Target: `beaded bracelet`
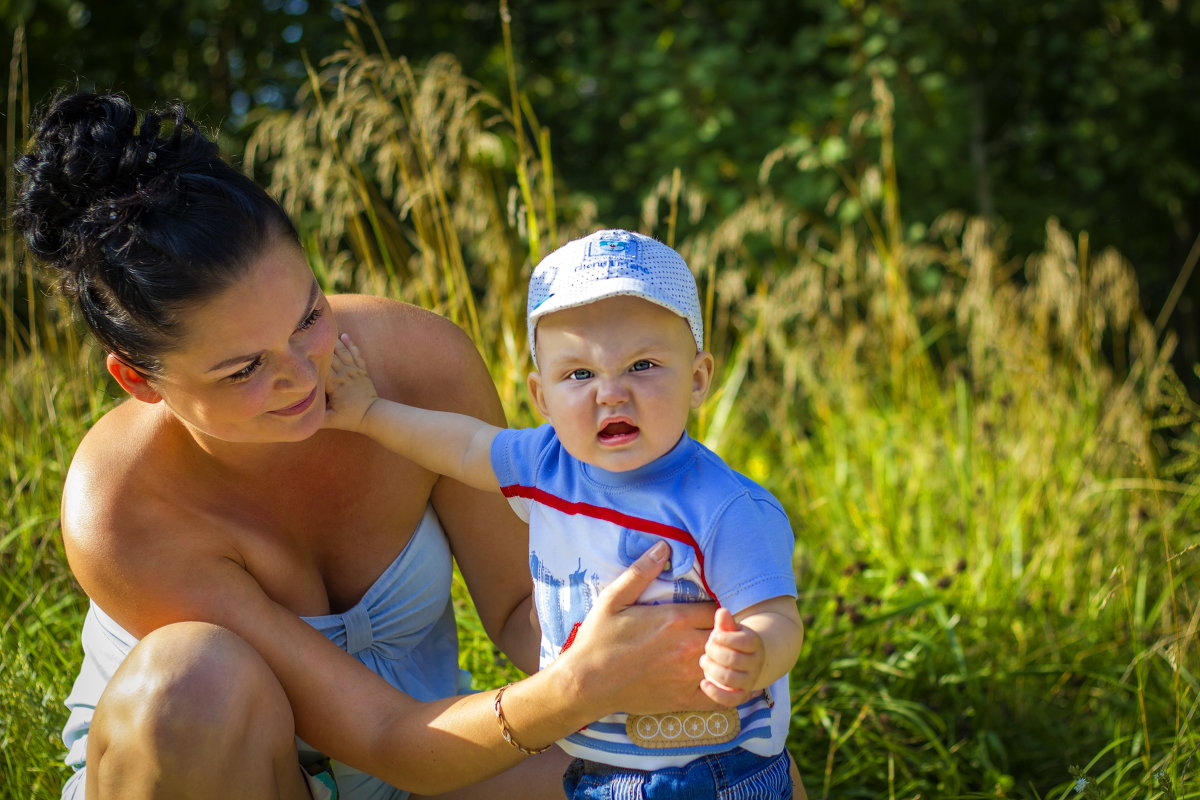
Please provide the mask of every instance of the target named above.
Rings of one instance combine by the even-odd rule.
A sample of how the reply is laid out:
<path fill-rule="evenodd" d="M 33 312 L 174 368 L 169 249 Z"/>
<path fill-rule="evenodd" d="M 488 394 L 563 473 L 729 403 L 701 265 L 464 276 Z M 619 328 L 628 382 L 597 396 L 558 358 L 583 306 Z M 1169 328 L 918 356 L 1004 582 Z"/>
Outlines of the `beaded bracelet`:
<path fill-rule="evenodd" d="M 526 755 L 534 755 L 548 751 L 553 744 L 537 749 L 528 749 L 516 741 L 509 727 L 501 705 L 501 699 L 506 689 L 513 684 L 509 683 L 499 689 L 496 695 L 494 703 L 495 715 L 499 725 L 503 739 L 520 752 Z"/>

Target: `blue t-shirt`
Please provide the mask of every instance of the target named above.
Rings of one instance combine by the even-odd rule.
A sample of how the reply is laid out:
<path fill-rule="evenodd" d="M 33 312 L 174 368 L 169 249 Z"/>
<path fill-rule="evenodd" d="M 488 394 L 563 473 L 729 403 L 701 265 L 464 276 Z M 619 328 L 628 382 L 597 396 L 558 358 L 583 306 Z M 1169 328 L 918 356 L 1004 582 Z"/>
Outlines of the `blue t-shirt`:
<path fill-rule="evenodd" d="M 530 525 L 530 565 L 535 585 L 535 602 L 542 631 L 541 666 L 556 659 L 574 626 L 584 619 L 599 591 L 658 540 L 666 539 L 672 548 L 670 564 L 640 598 L 640 603 L 683 602 L 714 599 L 734 614 L 770 598 L 797 595 L 792 560 L 795 539 L 786 515 L 778 501 L 762 487 L 728 467 L 718 456 L 685 434 L 670 452 L 643 467 L 615 473 L 578 461 L 563 448 L 549 424 L 534 429 L 501 431 L 492 444 L 491 460 L 502 490 Z M 626 733 L 627 713 L 610 715 L 559 742 L 563 749 L 575 756 L 621 767 L 650 770 L 682 765 L 700 756 L 740 747 L 766 757 L 783 751 L 790 711 L 787 675 L 770 685 L 767 693 L 738 707 L 741 730 L 731 742 L 645 748 L 634 743 Z"/>

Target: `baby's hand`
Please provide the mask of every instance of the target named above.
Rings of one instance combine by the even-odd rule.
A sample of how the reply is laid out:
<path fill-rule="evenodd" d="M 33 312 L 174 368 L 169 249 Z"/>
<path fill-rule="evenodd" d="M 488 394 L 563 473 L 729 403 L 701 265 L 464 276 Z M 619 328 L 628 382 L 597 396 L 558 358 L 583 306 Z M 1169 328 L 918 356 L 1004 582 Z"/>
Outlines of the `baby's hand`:
<path fill-rule="evenodd" d="M 326 413 L 324 427 L 358 431 L 367 411 L 378 396 L 375 387 L 366 370 L 365 362 L 358 348 L 346 333 L 342 333 L 336 343 L 326 383 Z"/>
<path fill-rule="evenodd" d="M 749 699 L 752 695 L 765 659 L 764 644 L 758 633 L 739 624 L 726 608 L 718 608 L 715 613 L 714 627 L 708 638 L 700 663 L 704 676 L 699 687 L 708 697 L 724 706 L 733 707 Z"/>

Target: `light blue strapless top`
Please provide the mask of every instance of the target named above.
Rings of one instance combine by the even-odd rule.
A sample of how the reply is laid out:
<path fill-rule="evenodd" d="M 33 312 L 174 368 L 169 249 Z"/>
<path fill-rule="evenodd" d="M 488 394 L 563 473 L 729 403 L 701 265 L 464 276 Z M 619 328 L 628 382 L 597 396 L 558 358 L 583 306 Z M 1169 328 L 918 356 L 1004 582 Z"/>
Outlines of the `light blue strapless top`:
<path fill-rule="evenodd" d="M 448 543 L 434 511 L 429 507 L 407 545 L 354 606 L 343 613 L 301 618 L 394 687 L 419 700 L 430 701 L 466 691 L 470 679 L 457 666 L 457 636 L 450 594 L 452 565 Z M 79 770 L 85 766 L 87 734 L 97 701 L 119 664 L 138 641 L 92 602 L 81 631 L 85 658 L 71 693 L 65 701 L 71 712 L 62 735 L 69 751 L 65 762 Z M 346 765 L 333 764 L 342 800 L 397 800 L 408 795 Z M 316 753 L 298 739 L 302 761 Z M 325 702 L 337 703 L 335 694 Z"/>

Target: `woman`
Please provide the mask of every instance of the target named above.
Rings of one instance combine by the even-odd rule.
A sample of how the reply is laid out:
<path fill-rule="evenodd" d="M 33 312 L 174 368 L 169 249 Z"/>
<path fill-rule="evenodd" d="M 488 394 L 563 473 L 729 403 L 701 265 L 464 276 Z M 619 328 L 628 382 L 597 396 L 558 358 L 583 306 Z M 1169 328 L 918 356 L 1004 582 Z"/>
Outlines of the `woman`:
<path fill-rule="evenodd" d="M 348 800 L 459 790 L 453 797 L 561 797 L 562 753 L 526 757 L 607 712 L 701 708 L 698 658 L 713 613 L 709 605 L 630 607 L 662 565 L 657 551 L 646 554 L 594 607 L 570 651 L 550 668 L 502 690 L 461 696 L 449 590 L 452 557 L 458 562 L 488 634 L 524 670 L 536 668 L 524 530 L 502 501 L 426 472 L 359 436 L 324 428 L 324 383 L 336 335 L 347 331 L 367 355 L 379 393 L 407 403 L 462 412 L 504 424 L 497 397 L 475 348 L 457 328 L 432 313 L 380 298 L 323 295 L 308 267 L 287 214 L 256 185 L 220 159 L 215 146 L 179 108 L 139 118 L 125 97 L 80 94 L 53 104 L 16 168 L 23 179 L 12 219 L 33 253 L 59 272 L 61 287 L 105 351 L 107 370 L 130 398 L 102 416 L 77 449 L 64 488 L 62 528 L 69 565 L 93 602 L 84 626 L 85 661 L 68 703 L 73 711 L 64 734 L 76 772 L 62 792 L 66 798 L 310 798 L 332 789 Z"/>

